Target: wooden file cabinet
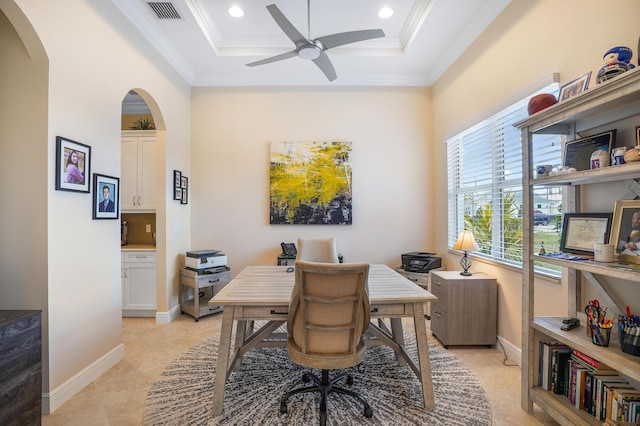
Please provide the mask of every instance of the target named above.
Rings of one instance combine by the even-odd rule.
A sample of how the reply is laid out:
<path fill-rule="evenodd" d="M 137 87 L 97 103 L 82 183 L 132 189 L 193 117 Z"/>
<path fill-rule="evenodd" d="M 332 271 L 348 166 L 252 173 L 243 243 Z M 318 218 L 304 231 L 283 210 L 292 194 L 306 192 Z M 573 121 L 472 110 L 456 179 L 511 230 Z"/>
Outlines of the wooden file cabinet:
<path fill-rule="evenodd" d="M 497 279 L 484 276 L 462 276 L 459 271 L 431 271 L 431 292 L 439 299 L 431 304 L 431 333 L 440 340 L 447 349 L 449 345 L 485 345 L 489 348 L 496 343 L 497 335 Z"/>
<path fill-rule="evenodd" d="M 437 270 L 443 270 L 446 268 L 438 268 L 426 273 L 422 273 L 412 272 L 407 271 L 401 266 L 397 266 L 396 271 L 401 275 L 417 284 L 417 285 L 430 292 L 431 292 L 431 282 L 430 273 Z M 425 316 L 427 319 L 431 319 L 431 302 L 424 304 Z"/>
<path fill-rule="evenodd" d="M 209 300 L 227 284 L 230 280 L 230 269 L 228 268 L 224 271 L 214 273 L 198 274 L 194 271 L 184 268 L 180 272 L 180 303 L 181 313 L 186 313 L 194 317 L 196 323 L 200 317 L 223 311 L 223 306 L 212 306 L 208 305 Z"/>

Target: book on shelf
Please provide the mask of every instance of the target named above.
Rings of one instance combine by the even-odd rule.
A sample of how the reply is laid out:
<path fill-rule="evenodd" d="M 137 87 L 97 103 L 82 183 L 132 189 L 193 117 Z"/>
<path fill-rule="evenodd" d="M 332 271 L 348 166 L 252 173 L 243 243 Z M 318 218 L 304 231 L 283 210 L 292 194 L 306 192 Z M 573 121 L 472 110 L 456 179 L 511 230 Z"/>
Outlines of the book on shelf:
<path fill-rule="evenodd" d="M 617 389 L 613 391 L 613 395 L 611 419 L 617 421 L 636 422 L 639 420 L 638 415 L 640 415 L 640 390 L 634 389 L 630 390 L 626 389 L 622 390 Z"/>
<path fill-rule="evenodd" d="M 618 376 L 607 376 L 597 375 L 595 378 L 595 397 L 593 401 L 595 410 L 592 414 L 599 420 L 605 420 L 606 402 L 606 389 L 610 386 L 628 386 L 629 382 L 624 377 Z"/>
<path fill-rule="evenodd" d="M 613 370 L 611 367 L 580 351 L 573 348 L 573 353 L 574 357 L 578 359 L 588 366 L 596 370 Z"/>
<path fill-rule="evenodd" d="M 568 362 L 571 355 L 571 348 L 564 348 L 561 347 L 554 349 L 553 354 L 554 355 L 552 365 L 552 390 L 555 394 L 566 395 L 568 375 L 567 372 Z"/>
<path fill-rule="evenodd" d="M 546 390 L 551 390 L 554 377 L 554 360 L 557 360 L 557 353 L 558 349 L 566 350 L 570 350 L 569 347 L 556 341 L 541 341 L 540 344 L 539 375 L 539 385 Z"/>
<path fill-rule="evenodd" d="M 594 416 L 596 412 L 596 397 L 597 381 L 601 378 L 605 378 L 615 376 L 619 376 L 615 370 L 610 371 L 606 371 L 601 374 L 594 373 L 589 371 L 586 374 L 585 382 L 584 399 L 584 410 Z"/>
<path fill-rule="evenodd" d="M 603 414 L 603 419 L 613 419 L 613 418 L 614 394 L 617 400 L 617 392 L 628 390 L 633 390 L 634 388 L 632 385 L 628 384 L 627 385 L 613 386 L 605 386 L 605 393 L 603 397 L 603 406 L 602 410 Z"/>
<path fill-rule="evenodd" d="M 576 372 L 576 386 L 574 406 L 578 409 L 584 409 L 585 391 L 585 386 L 588 369 L 584 367 L 577 367 Z"/>

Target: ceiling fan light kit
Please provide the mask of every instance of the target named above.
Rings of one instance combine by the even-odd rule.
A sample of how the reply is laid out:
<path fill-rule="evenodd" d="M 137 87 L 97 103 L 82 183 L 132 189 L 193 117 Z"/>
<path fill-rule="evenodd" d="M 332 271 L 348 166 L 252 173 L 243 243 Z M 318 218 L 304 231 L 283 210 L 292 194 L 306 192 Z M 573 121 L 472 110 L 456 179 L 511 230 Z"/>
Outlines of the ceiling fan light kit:
<path fill-rule="evenodd" d="M 328 49 L 344 45 L 376 38 L 385 37 L 384 32 L 380 29 L 352 31 L 328 35 L 311 40 L 310 36 L 304 37 L 283 14 L 275 4 L 267 5 L 267 9 L 278 25 L 287 36 L 296 46 L 295 50 L 258 61 L 246 64 L 251 67 L 268 64 L 297 56 L 302 59 L 308 60 L 312 60 L 325 75 L 329 81 L 334 81 L 337 77 L 335 70 L 329 58 L 324 52 Z M 307 3 L 308 15 L 308 27 L 310 27 L 310 0 Z"/>

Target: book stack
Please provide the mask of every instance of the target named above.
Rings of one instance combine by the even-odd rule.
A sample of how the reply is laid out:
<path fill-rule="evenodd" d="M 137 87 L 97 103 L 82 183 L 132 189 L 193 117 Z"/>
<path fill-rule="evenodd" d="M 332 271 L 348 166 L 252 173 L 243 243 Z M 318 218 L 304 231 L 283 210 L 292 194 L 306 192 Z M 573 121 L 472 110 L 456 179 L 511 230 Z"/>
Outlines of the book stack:
<path fill-rule="evenodd" d="M 548 391 L 566 396 L 577 409 L 584 410 L 603 422 L 608 419 L 615 421 L 635 423 L 640 423 L 640 390 L 634 388 L 627 379 L 619 375 L 617 371 L 605 364 L 577 350 L 556 341 L 540 341 L 539 352 L 538 385 Z"/>

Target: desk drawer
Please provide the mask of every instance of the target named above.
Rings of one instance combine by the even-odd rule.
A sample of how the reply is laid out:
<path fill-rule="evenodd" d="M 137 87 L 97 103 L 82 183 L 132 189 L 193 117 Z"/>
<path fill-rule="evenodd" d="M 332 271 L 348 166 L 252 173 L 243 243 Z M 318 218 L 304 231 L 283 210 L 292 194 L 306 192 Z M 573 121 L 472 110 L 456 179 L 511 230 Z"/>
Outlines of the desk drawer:
<path fill-rule="evenodd" d="M 213 274 L 200 275 L 195 279 L 196 285 L 197 283 L 197 288 L 202 288 L 209 287 L 214 285 L 227 284 L 230 280 L 230 272 L 226 271 Z"/>
<path fill-rule="evenodd" d="M 406 315 L 405 308 L 403 304 L 398 304 L 396 305 L 378 305 L 371 308 L 371 315 L 374 317 L 401 316 Z"/>
<path fill-rule="evenodd" d="M 266 307 L 258 306 L 243 306 L 245 307 L 235 308 L 241 310 L 237 314 L 235 319 L 240 319 L 244 318 L 249 319 L 273 319 L 286 320 L 288 316 L 288 307 L 284 307 L 277 308 L 265 306 Z"/>

